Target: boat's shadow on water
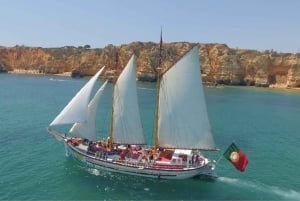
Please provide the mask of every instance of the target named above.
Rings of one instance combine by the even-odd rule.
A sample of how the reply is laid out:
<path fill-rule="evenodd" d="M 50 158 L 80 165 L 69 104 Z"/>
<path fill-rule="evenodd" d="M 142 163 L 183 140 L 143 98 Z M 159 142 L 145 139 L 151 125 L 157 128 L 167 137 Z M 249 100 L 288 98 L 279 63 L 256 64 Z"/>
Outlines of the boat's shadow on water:
<path fill-rule="evenodd" d="M 292 189 L 285 189 L 274 186 L 269 186 L 265 184 L 253 181 L 237 178 L 220 177 L 216 178 L 206 177 L 201 176 L 183 180 L 169 180 L 132 176 L 114 172 L 102 171 L 85 166 L 70 158 L 65 161 L 65 173 L 69 184 L 81 186 L 84 185 L 87 190 L 85 191 L 96 190 L 105 199 L 139 199 L 143 200 L 146 198 L 149 200 L 210 200 L 220 200 L 229 199 L 234 200 L 239 199 L 241 200 L 250 198 L 248 193 L 244 194 L 245 190 L 251 192 L 257 192 L 257 195 L 253 194 L 253 198 L 258 199 L 259 197 L 271 200 L 278 200 L 282 199 L 295 200 L 299 200 L 300 196 L 300 193 Z M 233 195 L 231 190 L 233 188 L 237 190 Z"/>
<path fill-rule="evenodd" d="M 134 199 L 145 199 L 145 195 L 150 200 L 156 199 L 173 200 L 191 199 L 196 200 L 207 198 L 207 194 L 213 195 L 214 187 L 213 183 L 217 181 L 216 179 L 197 177 L 191 179 L 179 180 L 167 180 L 161 179 L 140 177 L 102 170 L 99 170 L 85 166 L 75 161 L 71 158 L 66 160 L 65 166 L 66 173 L 68 176 L 69 183 L 76 185 L 80 185 L 84 184 L 86 188 L 93 189 L 93 188 L 105 195 L 105 193 L 109 199 L 128 199 L 129 197 L 134 195 Z"/>
<path fill-rule="evenodd" d="M 200 175 L 198 176 L 196 176 L 192 178 L 192 179 L 196 181 L 207 182 L 212 183 L 217 182 L 218 178 L 217 176 L 213 176 L 212 178 L 212 176 Z"/>

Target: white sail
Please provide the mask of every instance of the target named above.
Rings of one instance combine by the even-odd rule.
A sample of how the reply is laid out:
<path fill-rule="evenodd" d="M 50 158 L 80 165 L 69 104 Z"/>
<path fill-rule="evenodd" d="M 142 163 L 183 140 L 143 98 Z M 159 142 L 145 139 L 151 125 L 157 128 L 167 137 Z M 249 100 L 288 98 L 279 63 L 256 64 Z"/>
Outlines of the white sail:
<path fill-rule="evenodd" d="M 171 148 L 196 149 L 214 149 L 215 147 L 214 141 L 211 132 L 202 85 L 202 81 L 200 72 L 199 63 L 198 47 L 195 47 L 189 52 L 162 76 L 159 88 L 160 92 L 159 92 L 158 133 L 158 146 Z"/>
<path fill-rule="evenodd" d="M 87 110 L 90 98 L 90 94 L 94 85 L 102 71 L 103 71 L 104 67 L 102 67 L 85 85 L 73 98 L 65 107 L 55 119 L 51 122 L 50 126 L 62 124 L 69 124 L 79 122 L 83 122 L 87 121 L 88 117 L 88 110 Z"/>
<path fill-rule="evenodd" d="M 70 133 L 71 133 L 77 137 L 80 137 L 85 138 L 91 141 L 96 141 L 96 114 L 99 102 L 100 102 L 100 98 L 105 87 L 107 83 L 107 81 L 103 83 L 103 84 L 96 93 L 92 100 L 90 102 L 88 106 L 88 118 L 86 122 L 79 123 L 75 123 L 71 129 L 70 128 Z"/>
<path fill-rule="evenodd" d="M 141 120 L 139 111 L 137 94 L 136 79 L 136 57 L 137 56 L 133 55 L 124 69 L 120 75 L 117 80 L 114 88 L 113 109 L 113 143 L 132 144 L 145 144 Z"/>

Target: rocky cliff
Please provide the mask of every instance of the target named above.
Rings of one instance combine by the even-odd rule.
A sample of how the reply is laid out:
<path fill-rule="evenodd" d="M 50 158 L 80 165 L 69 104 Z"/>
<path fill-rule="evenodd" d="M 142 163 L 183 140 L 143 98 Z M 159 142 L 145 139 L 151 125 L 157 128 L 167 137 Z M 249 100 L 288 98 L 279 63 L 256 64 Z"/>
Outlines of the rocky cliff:
<path fill-rule="evenodd" d="M 155 68 L 158 63 L 158 44 L 151 42 L 146 43 L 140 42 L 134 42 L 129 44 L 118 46 L 109 45 L 103 48 L 92 49 L 81 47 L 77 48 L 69 46 L 58 48 L 9 47 L 0 47 L 0 72 L 10 71 L 51 74 L 58 74 L 72 71 L 74 76 L 78 76 L 93 75 L 101 66 L 106 65 L 105 77 L 111 77 L 114 69 L 121 70 L 126 64 L 130 57 L 133 53 L 137 55 L 137 76 L 139 80 L 146 81 L 155 81 Z M 300 54 L 282 53 L 267 50 L 263 52 L 253 50 L 237 49 L 230 48 L 224 44 L 199 44 L 199 49 L 200 61 L 202 69 L 202 77 L 204 82 L 209 82 L 222 84 L 267 86 L 284 88 L 289 87 L 300 87 Z M 164 44 L 163 54 L 163 67 L 167 67 L 171 65 L 194 45 L 194 43 L 180 42 Z"/>

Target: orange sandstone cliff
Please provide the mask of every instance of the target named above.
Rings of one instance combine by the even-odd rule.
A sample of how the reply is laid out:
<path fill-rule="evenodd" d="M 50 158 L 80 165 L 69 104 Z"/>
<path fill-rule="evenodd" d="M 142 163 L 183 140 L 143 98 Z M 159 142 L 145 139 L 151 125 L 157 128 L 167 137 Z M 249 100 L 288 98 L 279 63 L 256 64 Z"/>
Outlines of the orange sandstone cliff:
<path fill-rule="evenodd" d="M 73 71 L 73 75 L 93 75 L 98 69 L 104 65 L 106 66 L 105 78 L 111 76 L 113 71 L 116 67 L 116 55 L 118 55 L 117 65 L 119 70 L 124 67 L 133 53 L 137 55 L 137 76 L 139 80 L 146 81 L 155 81 L 155 68 L 158 63 L 158 44 L 151 42 L 133 42 L 133 43 L 117 46 L 109 45 L 103 48 L 90 49 L 90 48 L 68 46 L 59 48 L 40 48 L 17 46 L 19 47 L 0 47 L 0 72 L 12 71 L 22 73 L 60 74 Z M 202 77 L 204 82 L 209 82 L 222 84 L 266 86 L 283 88 L 290 87 L 300 87 L 300 54 L 284 53 L 279 53 L 267 50 L 263 52 L 252 50 L 230 48 L 224 44 L 199 44 L 199 49 Z M 179 42 L 164 44 L 163 59 L 163 66 L 166 67 L 171 65 L 196 43 Z"/>

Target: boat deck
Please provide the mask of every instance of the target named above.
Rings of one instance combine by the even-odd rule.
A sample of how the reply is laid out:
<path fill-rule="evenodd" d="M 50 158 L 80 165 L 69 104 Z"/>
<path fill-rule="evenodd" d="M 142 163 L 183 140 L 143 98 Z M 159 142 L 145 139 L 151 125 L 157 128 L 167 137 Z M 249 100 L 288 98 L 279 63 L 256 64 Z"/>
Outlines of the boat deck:
<path fill-rule="evenodd" d="M 187 162 L 186 162 L 179 164 L 173 164 L 169 161 L 159 160 L 151 160 L 144 158 L 139 158 L 135 155 L 130 156 L 132 157 L 127 157 L 127 156 L 122 159 L 121 158 L 121 151 L 111 152 L 110 153 L 101 151 L 93 152 L 89 151 L 89 146 L 81 143 L 75 145 L 70 142 L 68 144 L 78 151 L 87 155 L 88 156 L 104 161 L 131 167 L 142 168 L 164 169 L 165 170 L 175 170 L 192 169 L 203 166 L 207 165 L 205 164 L 187 164 Z"/>
<path fill-rule="evenodd" d="M 88 146 L 87 145 L 79 144 L 77 147 L 77 148 L 86 152 L 88 151 Z"/>

